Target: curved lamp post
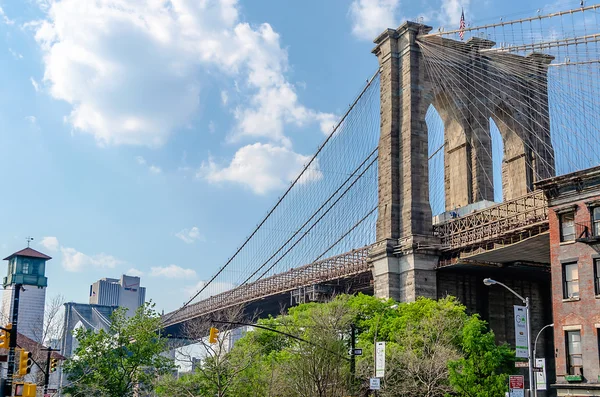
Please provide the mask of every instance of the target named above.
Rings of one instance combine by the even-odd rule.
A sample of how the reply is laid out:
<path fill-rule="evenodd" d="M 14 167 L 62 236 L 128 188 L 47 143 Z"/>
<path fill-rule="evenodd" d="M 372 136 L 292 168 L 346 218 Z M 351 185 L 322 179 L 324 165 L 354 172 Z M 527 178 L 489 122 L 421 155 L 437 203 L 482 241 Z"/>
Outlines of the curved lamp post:
<path fill-rule="evenodd" d="M 528 362 L 528 367 L 529 385 L 530 391 L 537 389 L 534 384 L 536 382 L 533 378 L 533 356 L 531 346 L 531 328 L 530 317 L 529 302 L 529 298 L 524 298 L 509 287 L 502 283 L 497 281 L 490 278 L 486 278 L 482 281 L 486 286 L 499 285 L 503 287 L 509 291 L 518 298 L 525 304 L 526 315 L 527 329 L 527 340 Z"/>

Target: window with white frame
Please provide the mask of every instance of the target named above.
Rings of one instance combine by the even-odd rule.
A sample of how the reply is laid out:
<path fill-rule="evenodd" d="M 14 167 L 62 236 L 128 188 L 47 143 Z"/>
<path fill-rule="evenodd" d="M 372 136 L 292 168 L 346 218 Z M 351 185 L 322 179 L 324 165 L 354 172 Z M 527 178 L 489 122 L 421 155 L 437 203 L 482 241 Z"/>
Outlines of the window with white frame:
<path fill-rule="evenodd" d="M 563 297 L 566 299 L 579 298 L 579 290 L 578 267 L 578 262 L 573 262 L 571 263 L 565 263 L 563 266 Z"/>
<path fill-rule="evenodd" d="M 560 215 L 561 233 L 561 241 L 565 242 L 567 241 L 571 241 L 575 239 L 575 229 L 574 216 L 575 216 L 574 212 L 571 212 Z"/>
<path fill-rule="evenodd" d="M 567 370 L 569 375 L 582 375 L 583 371 L 582 370 L 583 365 L 582 354 L 581 338 L 581 334 L 580 330 L 575 330 L 573 331 L 566 331 L 565 336 L 566 341 L 567 357 Z"/>

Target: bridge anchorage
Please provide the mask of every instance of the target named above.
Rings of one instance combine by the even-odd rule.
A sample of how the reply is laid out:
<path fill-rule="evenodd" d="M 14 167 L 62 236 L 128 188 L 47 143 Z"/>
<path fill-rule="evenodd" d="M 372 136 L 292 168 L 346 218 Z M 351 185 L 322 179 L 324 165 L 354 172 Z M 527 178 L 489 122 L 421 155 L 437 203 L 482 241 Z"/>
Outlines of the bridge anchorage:
<path fill-rule="evenodd" d="M 489 322 L 499 341 L 514 343 L 513 305 L 519 303 L 502 289 L 487 289 L 481 281 L 486 277 L 497 279 L 533 301 L 532 326 L 535 330 L 552 321 L 551 308 L 548 203 L 544 192 L 535 189 L 541 181 L 597 165 L 600 159 L 600 66 L 598 5 L 459 30 L 432 32 L 431 27 L 408 21 L 396 29 L 388 29 L 376 38 L 374 52 L 380 67 L 297 178 L 242 245 L 209 282 L 181 308 L 164 316 L 166 332 L 177 336 L 183 324 L 239 304 L 269 315 L 291 305 L 337 293 L 359 291 L 410 302 L 421 296 L 436 298 L 452 295 Z M 539 355 L 553 351 L 552 340 L 540 337 Z"/>

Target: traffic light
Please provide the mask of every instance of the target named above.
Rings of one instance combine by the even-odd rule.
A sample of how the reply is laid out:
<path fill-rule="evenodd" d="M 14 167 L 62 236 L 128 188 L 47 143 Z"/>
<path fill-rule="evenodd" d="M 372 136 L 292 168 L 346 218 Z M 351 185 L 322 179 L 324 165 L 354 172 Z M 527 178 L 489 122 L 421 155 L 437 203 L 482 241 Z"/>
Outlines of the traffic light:
<path fill-rule="evenodd" d="M 10 331 L 0 330 L 0 348 L 8 349 L 9 348 L 10 340 Z M 5 328 L 8 330 L 12 329 L 12 324 L 7 324 Z"/>
<path fill-rule="evenodd" d="M 36 397 L 37 391 L 37 386 L 36 384 L 28 383 L 24 383 L 18 382 L 20 383 L 15 383 L 15 396 L 24 397 Z"/>
<path fill-rule="evenodd" d="M 24 392 L 23 397 L 36 397 L 37 393 L 37 385 L 33 383 L 25 383 Z"/>
<path fill-rule="evenodd" d="M 209 333 L 209 343 L 213 344 L 217 343 L 218 335 L 219 335 L 219 331 L 217 328 L 211 327 Z"/>
<path fill-rule="evenodd" d="M 31 372 L 32 360 L 32 353 L 21 349 L 21 354 L 19 359 L 18 368 L 18 375 L 20 376 L 24 376 L 30 373 Z"/>
<path fill-rule="evenodd" d="M 50 371 L 51 373 L 56 371 L 57 370 L 58 360 L 59 359 L 53 358 L 50 362 Z"/>

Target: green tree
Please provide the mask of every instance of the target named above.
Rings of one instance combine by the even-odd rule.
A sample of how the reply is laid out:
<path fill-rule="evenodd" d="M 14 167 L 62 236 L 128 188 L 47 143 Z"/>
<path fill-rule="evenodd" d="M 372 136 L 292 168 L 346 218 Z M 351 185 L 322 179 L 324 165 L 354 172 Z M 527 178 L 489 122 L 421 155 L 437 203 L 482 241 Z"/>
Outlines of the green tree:
<path fill-rule="evenodd" d="M 421 298 L 412 303 L 398 304 L 390 300 L 380 300 L 370 296 L 358 295 L 349 299 L 349 304 L 357 309 L 356 322 L 360 331 L 359 344 L 365 351 L 359 362 L 359 374 L 364 379 L 363 388 L 365 392 L 367 378 L 373 375 L 373 344 L 375 339 L 387 342 L 385 388 L 381 391 L 381 396 L 441 396 L 448 394 L 469 397 L 487 397 L 504 395 L 507 376 L 513 371 L 514 353 L 505 344 L 497 346 L 493 332 L 489 331 L 486 323 L 476 315 L 467 315 L 465 306 L 452 297 L 436 300 Z"/>
<path fill-rule="evenodd" d="M 514 373 L 514 353 L 506 344 L 496 345 L 493 332 L 487 330 L 486 324 L 475 315 L 468 320 L 462 330 L 462 341 L 461 345 L 463 357 L 449 363 L 450 375 L 449 379 L 458 396 L 471 397 L 491 397 L 502 396 L 507 389 L 507 379 L 509 374 Z"/>
<path fill-rule="evenodd" d="M 79 329 L 74 332 L 78 345 L 71 358 L 65 362 L 63 369 L 70 383 L 64 390 L 70 396 L 125 397 L 133 396 L 135 392 L 145 392 L 151 389 L 155 377 L 173 370 L 173 361 L 161 354 L 167 350 L 166 339 L 155 332 L 160 328 L 160 318 L 150 303 L 138 308 L 134 316 L 127 318 L 126 309 L 118 308 L 111 317 L 111 325 L 107 331 L 103 330 L 96 332 L 92 330 Z"/>
<path fill-rule="evenodd" d="M 486 323 L 477 316 L 468 314 L 465 307 L 452 297 L 436 300 L 421 298 L 411 303 L 400 303 L 359 294 L 355 296 L 338 296 L 328 303 L 309 303 L 290 308 L 287 314 L 258 321 L 260 325 L 290 334 L 294 337 L 279 334 L 269 330 L 259 329 L 247 333 L 235 346 L 216 361 L 210 357 L 202 363 L 198 373 L 173 381 L 174 387 L 160 395 L 168 396 L 179 395 L 193 397 L 217 395 L 216 385 L 222 385 L 220 396 L 252 397 L 257 396 L 277 396 L 338 397 L 350 395 L 368 396 L 368 379 L 373 376 L 374 341 L 386 341 L 386 374 L 380 396 L 385 397 L 441 397 L 448 395 L 470 397 L 489 397 L 502 395 L 506 387 L 506 377 L 513 369 L 514 353 L 505 345 L 498 346 Z M 357 384 L 352 385 L 348 351 L 351 324 L 357 329 L 357 347 L 363 348 L 363 355 L 357 358 Z"/>

